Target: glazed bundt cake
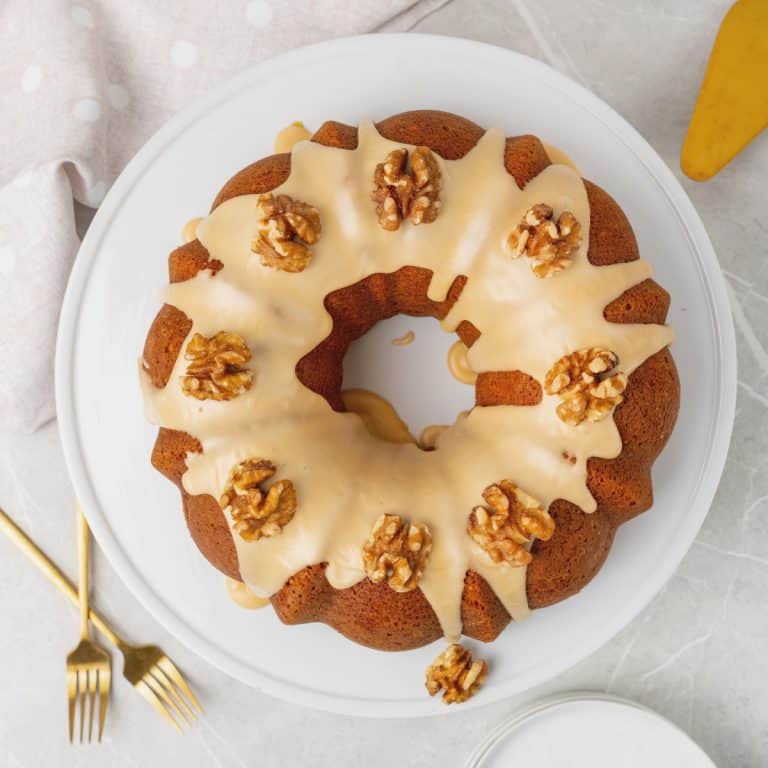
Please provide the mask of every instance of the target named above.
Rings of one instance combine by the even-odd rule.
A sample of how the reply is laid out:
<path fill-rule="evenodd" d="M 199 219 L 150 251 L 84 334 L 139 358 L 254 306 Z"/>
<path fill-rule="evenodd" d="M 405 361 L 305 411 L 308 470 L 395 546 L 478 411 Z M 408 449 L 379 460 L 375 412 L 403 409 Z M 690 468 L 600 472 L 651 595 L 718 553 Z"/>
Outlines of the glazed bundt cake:
<path fill-rule="evenodd" d="M 618 525 L 652 506 L 651 466 L 671 433 L 678 409 L 679 387 L 666 324 L 669 296 L 653 279 L 625 215 L 610 195 L 565 165 L 552 163 L 540 139 L 484 129 L 459 116 L 436 111 L 414 111 L 355 127 L 327 121 L 309 141 L 245 167 L 224 185 L 194 238 L 169 256 L 170 285 L 145 342 L 142 377 L 149 419 L 160 426 L 151 463 L 180 488 L 188 529 L 202 553 L 220 571 L 267 599 L 285 623 L 324 621 L 355 642 L 384 650 L 412 649 L 441 637 L 492 641 L 510 621 L 578 593 L 602 567 Z M 348 347 L 380 321 L 398 314 L 434 317 L 468 347 L 467 362 L 476 373 L 474 408 L 440 433 L 434 450 L 376 439 L 342 399 L 343 360 Z M 450 688 L 439 669 L 464 669 L 452 700 L 468 696 L 486 673 L 454 644 L 432 672 L 430 691 Z"/>

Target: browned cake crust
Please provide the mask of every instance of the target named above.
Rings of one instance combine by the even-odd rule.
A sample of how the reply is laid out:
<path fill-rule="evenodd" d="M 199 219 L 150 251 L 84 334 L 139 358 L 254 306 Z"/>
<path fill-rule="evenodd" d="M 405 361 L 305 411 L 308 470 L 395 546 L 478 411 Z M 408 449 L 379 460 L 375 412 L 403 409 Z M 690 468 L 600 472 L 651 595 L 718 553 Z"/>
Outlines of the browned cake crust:
<path fill-rule="evenodd" d="M 652 506 L 651 467 L 674 427 L 679 401 L 679 381 L 669 349 L 663 349 L 643 363 L 629 378 L 624 400 L 613 414 L 623 442 L 622 453 L 614 460 L 591 458 L 588 463 L 588 487 L 598 502 L 597 511 L 589 515 L 564 500 L 556 500 L 549 509 L 557 525 L 552 539 L 535 542 L 527 577 L 527 596 L 532 609 L 550 605 L 575 594 L 591 580 L 604 562 L 618 525 Z M 365 580 L 350 588 L 336 591 L 326 580 L 322 563 L 297 572 L 271 600 L 276 612 L 285 623 L 323 621 L 356 642 L 386 651 L 414 648 L 441 637 L 441 629 L 431 607 L 419 589 L 403 594 Z M 460 294 L 466 278 L 457 276 L 445 301 L 433 303 L 426 295 L 431 273 L 423 268 L 405 267 L 392 274 L 378 274 L 326 296 L 326 306 L 334 321 L 332 333 L 296 365 L 297 376 L 305 385 L 324 396 L 334 410 L 345 410 L 340 396 L 343 357 L 349 345 L 379 321 L 399 313 L 443 318 Z M 152 455 L 152 464 L 180 488 L 188 529 L 202 553 L 215 567 L 232 578 L 240 578 L 235 547 L 221 508 L 214 497 L 187 495 L 181 484 L 187 452 L 200 452 L 200 443 L 188 434 L 161 428 Z M 465 156 L 485 130 L 460 116 L 438 111 L 415 111 L 397 115 L 377 124 L 380 134 L 394 141 L 427 146 L 448 160 Z M 614 199 L 593 183 L 585 181 L 591 212 L 588 258 L 593 265 L 608 265 L 640 258 L 632 228 Z M 165 304 L 150 328 L 143 355 L 152 383 L 161 388 L 167 381 L 192 322 L 180 310 Z M 511 618 L 486 582 L 474 572 L 467 572 L 462 602 L 464 634 L 482 641 L 493 641 Z M 631 288 L 604 308 L 606 320 L 619 323 L 664 323 L 669 305 L 669 294 L 650 279 Z M 535 404 L 541 399 L 540 383 L 523 373 L 481 373 L 476 384 L 476 405 Z M 214 201 L 213 209 L 233 196 L 266 192 L 280 185 L 290 173 L 290 154 L 269 156 L 245 168 L 226 183 Z M 541 142 L 532 135 L 507 139 L 504 165 L 521 188 L 550 163 Z M 197 239 L 171 252 L 169 259 L 170 282 L 187 280 L 203 269 L 221 269 Z M 351 150 L 357 143 L 357 128 L 327 121 L 311 139 L 325 145 Z M 478 330 L 465 321 L 456 332 L 469 347 L 479 336 Z"/>

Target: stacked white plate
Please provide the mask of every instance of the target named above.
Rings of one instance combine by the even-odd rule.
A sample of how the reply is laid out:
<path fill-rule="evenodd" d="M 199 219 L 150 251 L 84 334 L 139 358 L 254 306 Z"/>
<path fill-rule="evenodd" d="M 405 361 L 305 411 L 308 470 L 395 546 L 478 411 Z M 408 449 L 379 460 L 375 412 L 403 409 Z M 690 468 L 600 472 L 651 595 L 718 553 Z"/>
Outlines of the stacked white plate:
<path fill-rule="evenodd" d="M 583 692 L 556 695 L 525 708 L 500 725 L 470 756 L 464 768 L 506 768 L 522 765 L 526 768 L 715 768 L 714 762 L 679 728 L 658 714 L 633 702 L 599 693 Z"/>

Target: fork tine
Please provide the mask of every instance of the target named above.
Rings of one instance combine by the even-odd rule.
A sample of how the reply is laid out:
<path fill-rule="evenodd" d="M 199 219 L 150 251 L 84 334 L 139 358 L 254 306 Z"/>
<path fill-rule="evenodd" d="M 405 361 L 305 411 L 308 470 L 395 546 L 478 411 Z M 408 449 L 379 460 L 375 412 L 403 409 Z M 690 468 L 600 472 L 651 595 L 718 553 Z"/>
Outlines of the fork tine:
<path fill-rule="evenodd" d="M 98 669 L 92 669 L 88 673 L 89 714 L 88 723 L 88 743 L 92 742 L 93 723 L 95 715 L 95 702 L 97 686 L 98 673 Z"/>
<path fill-rule="evenodd" d="M 136 683 L 135 688 L 162 716 L 166 718 L 171 725 L 180 733 L 182 733 L 181 727 L 172 716 L 164 705 L 162 701 L 148 684 L 142 679 Z"/>
<path fill-rule="evenodd" d="M 84 739 L 84 732 L 87 684 L 88 676 L 88 670 L 78 670 L 78 677 L 79 701 L 79 740 L 82 745 Z"/>
<path fill-rule="evenodd" d="M 99 744 L 102 740 L 102 736 L 105 723 L 111 680 L 111 671 L 108 667 L 106 670 L 101 670 L 99 674 L 99 715 L 98 738 Z"/>
<path fill-rule="evenodd" d="M 176 704 L 173 698 L 170 697 L 163 683 L 152 675 L 152 669 L 144 675 L 144 679 L 149 686 L 176 716 L 182 726 L 190 724 L 190 720 L 186 715 Z"/>
<path fill-rule="evenodd" d="M 168 678 L 177 685 L 201 715 L 203 710 L 184 678 L 176 667 L 168 657 L 164 655 L 158 660 L 157 664 L 163 671 Z"/>
<path fill-rule="evenodd" d="M 77 674 L 76 670 L 67 668 L 67 686 L 68 708 L 68 717 L 69 739 L 70 745 L 73 741 L 75 714 L 75 707 L 77 696 Z"/>
<path fill-rule="evenodd" d="M 196 714 L 187 702 L 182 693 L 159 665 L 155 664 L 150 671 L 155 679 L 160 683 L 166 691 L 181 707 L 184 711 L 187 718 L 190 722 L 196 718 Z"/>

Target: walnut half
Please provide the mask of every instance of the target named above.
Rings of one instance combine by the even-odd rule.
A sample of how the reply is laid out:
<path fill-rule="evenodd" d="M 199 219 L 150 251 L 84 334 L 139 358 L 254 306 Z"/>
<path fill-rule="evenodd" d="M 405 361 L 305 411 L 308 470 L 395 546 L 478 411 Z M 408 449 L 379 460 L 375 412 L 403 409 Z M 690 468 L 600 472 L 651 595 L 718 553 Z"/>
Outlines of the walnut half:
<path fill-rule="evenodd" d="M 572 262 L 572 258 L 581 243 L 581 226 L 572 213 L 568 211 L 562 212 L 555 223 L 553 208 L 541 202 L 528 209 L 519 223 L 508 237 L 508 244 L 515 259 L 525 254 L 532 261 L 531 269 L 538 278 L 547 278 L 568 267 Z"/>
<path fill-rule="evenodd" d="M 209 338 L 197 333 L 191 338 L 185 350 L 185 359 L 189 361 L 186 371 L 186 375 L 182 377 L 181 386 L 185 395 L 201 400 L 211 399 L 218 401 L 231 400 L 249 389 L 253 382 L 253 371 L 247 368 L 246 364 L 251 358 L 251 353 L 243 338 L 236 333 L 221 331 Z"/>
<path fill-rule="evenodd" d="M 374 523 L 369 537 L 363 548 L 363 563 L 366 574 L 373 583 L 387 582 L 391 589 L 397 592 L 406 592 L 416 588 L 427 564 L 432 549 L 432 538 L 428 527 L 423 524 L 410 524 L 397 515 L 384 514 Z"/>
<path fill-rule="evenodd" d="M 464 702 L 475 694 L 487 677 L 488 669 L 486 662 L 481 660 L 473 660 L 471 652 L 459 644 L 451 644 L 446 650 L 441 653 L 427 669 L 425 685 L 430 695 L 433 696 L 443 689 L 442 701 L 447 704 Z"/>
<path fill-rule="evenodd" d="M 483 492 L 483 497 L 488 505 L 475 507 L 469 517 L 468 532 L 471 537 L 488 555 L 494 563 L 506 563 L 512 566 L 523 566 L 531 562 L 532 556 L 526 547 L 535 537 L 544 540 L 550 539 L 555 529 L 554 520 L 538 501 L 508 480 L 503 480 L 499 483 L 488 486 Z"/>
<path fill-rule="evenodd" d="M 250 458 L 232 467 L 228 481 L 220 498 L 221 510 L 229 510 L 233 521 L 234 530 L 246 541 L 255 541 L 263 537 L 271 537 L 277 535 L 293 519 L 297 506 L 296 492 L 291 480 L 280 480 L 272 484 L 266 493 L 260 486 L 275 474 L 276 468 L 272 462 L 264 459 Z"/>
<path fill-rule="evenodd" d="M 596 422 L 605 418 L 622 402 L 627 383 L 627 376 L 621 372 L 610 373 L 618 364 L 618 358 L 612 351 L 599 347 L 583 348 L 561 358 L 550 368 L 545 377 L 544 390 L 551 395 L 559 395 L 562 401 L 556 408 L 557 415 L 565 423 L 575 426 L 586 420 Z"/>
<path fill-rule="evenodd" d="M 372 199 L 377 203 L 376 210 L 379 222 L 383 229 L 393 231 L 398 229 L 402 220 L 409 219 L 413 224 L 432 223 L 437 217 L 440 206 L 439 195 L 441 187 L 441 174 L 436 158 L 430 149 L 422 145 L 413 149 L 409 156 L 408 150 L 404 148 L 391 151 L 375 169 Z"/>
<path fill-rule="evenodd" d="M 321 233 L 320 217 L 317 209 L 301 201 L 295 200 L 287 195 L 264 194 L 259 196 L 257 203 L 259 214 L 258 228 L 259 234 L 251 246 L 251 250 L 259 255 L 264 266 L 294 273 L 303 271 L 309 264 L 312 254 L 308 246 L 317 242 Z"/>

